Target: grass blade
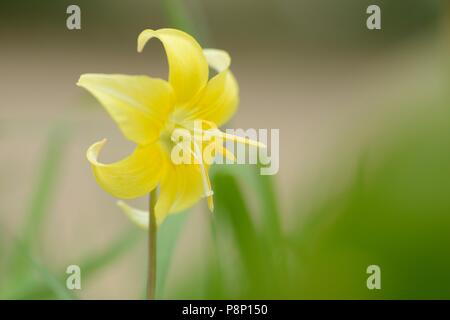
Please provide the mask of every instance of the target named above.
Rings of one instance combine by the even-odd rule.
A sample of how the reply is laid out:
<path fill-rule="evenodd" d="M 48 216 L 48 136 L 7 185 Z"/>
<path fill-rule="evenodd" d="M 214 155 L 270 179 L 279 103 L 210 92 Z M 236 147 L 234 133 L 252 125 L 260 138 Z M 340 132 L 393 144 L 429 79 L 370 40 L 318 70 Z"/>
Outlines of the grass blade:
<path fill-rule="evenodd" d="M 158 231 L 158 237 L 157 242 L 158 246 L 157 251 L 157 273 L 156 296 L 158 298 L 163 298 L 165 283 L 173 254 L 174 249 L 175 249 L 180 231 L 186 220 L 187 214 L 183 213 L 172 215 L 171 214 L 161 226 Z"/>
<path fill-rule="evenodd" d="M 9 264 L 10 275 L 8 275 L 10 282 L 21 281 L 21 276 L 26 270 L 28 266 L 27 259 L 24 257 L 31 252 L 33 247 L 38 244 L 44 221 L 53 197 L 59 172 L 63 158 L 68 139 L 68 133 L 67 126 L 61 125 L 56 125 L 49 133 L 47 142 L 47 146 L 43 153 L 43 158 L 39 167 L 39 175 L 37 180 L 33 189 L 33 194 L 28 207 L 24 224 L 21 233 L 22 237 L 17 239 L 14 245 Z"/>

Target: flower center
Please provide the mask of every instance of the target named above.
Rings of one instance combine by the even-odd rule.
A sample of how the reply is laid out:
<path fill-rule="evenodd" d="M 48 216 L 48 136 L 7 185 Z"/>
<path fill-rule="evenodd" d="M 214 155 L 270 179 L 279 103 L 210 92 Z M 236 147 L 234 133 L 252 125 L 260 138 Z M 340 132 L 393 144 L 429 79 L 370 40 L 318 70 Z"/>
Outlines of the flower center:
<path fill-rule="evenodd" d="M 187 153 L 190 159 L 194 159 L 186 165 L 193 165 L 198 166 L 201 175 L 203 188 L 204 192 L 204 196 L 208 198 L 208 206 L 211 211 L 213 211 L 213 192 L 211 188 L 211 184 L 206 166 L 204 165 L 201 145 L 201 141 L 197 141 L 194 137 L 194 131 L 189 129 L 192 125 L 186 121 L 184 126 L 181 121 L 177 121 L 176 117 L 172 114 L 161 132 L 159 141 L 161 146 L 167 153 L 171 162 L 175 165 L 179 165 L 172 158 L 172 151 L 177 147 L 182 149 L 183 153 Z M 182 138 L 180 143 L 180 138 Z"/>
<path fill-rule="evenodd" d="M 247 138 L 222 132 L 217 127 L 213 122 L 198 119 L 196 120 L 186 120 L 182 113 L 173 113 L 167 122 L 160 135 L 160 144 L 167 153 L 171 162 L 175 165 L 181 164 L 198 166 L 201 175 L 204 193 L 204 196 L 208 198 L 208 205 L 211 211 L 213 210 L 213 193 L 207 167 L 204 162 L 203 151 L 203 147 L 205 144 L 214 144 L 214 154 L 220 153 L 233 161 L 235 160 L 234 155 L 227 150 L 222 143 L 226 140 L 248 145 L 265 148 L 265 145 Z M 172 160 L 173 152 L 181 151 L 183 155 L 187 155 L 189 159 L 187 163 L 183 161 L 180 162 Z M 211 161 L 207 159 L 208 164 Z"/>

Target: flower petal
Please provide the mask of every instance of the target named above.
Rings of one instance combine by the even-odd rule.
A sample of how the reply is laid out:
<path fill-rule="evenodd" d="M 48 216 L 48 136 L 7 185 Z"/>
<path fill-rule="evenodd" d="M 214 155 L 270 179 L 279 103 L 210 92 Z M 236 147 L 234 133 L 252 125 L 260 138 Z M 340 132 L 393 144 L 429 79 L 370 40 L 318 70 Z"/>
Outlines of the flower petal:
<path fill-rule="evenodd" d="M 148 230 L 149 219 L 149 215 L 148 211 L 141 210 L 133 207 L 122 201 L 117 201 L 117 204 L 122 210 L 129 219 L 138 226 L 143 229 Z"/>
<path fill-rule="evenodd" d="M 203 89 L 208 80 L 208 65 L 204 55 L 200 46 L 193 37 L 184 32 L 173 29 L 164 29 L 154 30 L 148 29 L 141 32 L 138 38 L 138 51 L 141 52 L 148 41 L 154 37 L 158 38 L 162 43 L 165 49 L 168 61 L 169 69 L 169 82 L 175 90 L 177 105 L 183 105 L 187 103 Z"/>
<path fill-rule="evenodd" d="M 193 205 L 204 196 L 204 190 L 202 184 L 202 179 L 199 165 L 190 164 L 186 165 L 177 165 L 169 164 L 168 168 L 165 172 L 165 176 L 161 183 L 160 194 L 155 209 L 156 220 L 158 225 L 161 224 L 168 214 L 175 213 L 187 209 Z"/>
<path fill-rule="evenodd" d="M 239 100 L 239 90 L 237 82 L 229 68 L 231 60 L 227 52 L 221 50 L 211 49 L 205 49 L 204 53 L 209 65 L 219 73 L 213 77 L 199 96 L 199 100 L 194 103 L 189 119 L 201 119 L 214 122 L 218 126 L 222 125 L 230 119 L 236 110 Z"/>
<path fill-rule="evenodd" d="M 102 188 L 115 197 L 127 199 L 135 198 L 143 195 L 151 191 L 156 186 L 163 171 L 163 163 L 161 150 L 157 144 L 152 144 L 145 146 L 137 146 L 133 153 L 128 157 L 120 161 L 110 164 L 105 164 L 98 162 L 98 156 L 102 148 L 106 142 L 106 139 L 93 144 L 87 151 L 87 157 L 92 166 L 95 177 Z"/>
<path fill-rule="evenodd" d="M 161 129 L 168 116 L 173 107 L 173 90 L 166 81 L 145 76 L 110 75 L 102 74 L 86 74 L 81 76 L 77 84 L 92 93 L 100 102 L 119 126 L 124 135 L 132 141 L 142 145 L 150 143 L 158 138 Z"/>

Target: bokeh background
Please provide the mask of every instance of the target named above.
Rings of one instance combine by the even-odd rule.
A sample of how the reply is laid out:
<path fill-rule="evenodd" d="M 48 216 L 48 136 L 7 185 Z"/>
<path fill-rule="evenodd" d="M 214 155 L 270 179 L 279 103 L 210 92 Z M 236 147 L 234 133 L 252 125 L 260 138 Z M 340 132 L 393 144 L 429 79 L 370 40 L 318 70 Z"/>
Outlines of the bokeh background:
<path fill-rule="evenodd" d="M 280 171 L 276 176 L 260 177 L 255 166 L 216 166 L 212 172 L 217 211 L 211 216 L 203 201 L 186 213 L 170 217 L 161 228 L 158 237 L 158 298 L 270 298 L 274 299 L 353 298 L 450 298 L 450 78 L 450 10 L 445 0 L 346 0 L 342 1 L 326 0 L 220 0 L 76 1 L 2 1 L 0 13 L 0 98 L 0 299 L 139 299 L 144 297 L 146 265 L 146 234 L 126 220 L 111 197 L 96 184 L 84 155 L 88 146 L 105 137 L 110 141 L 102 156 L 105 162 L 123 158 L 134 146 L 125 140 L 97 101 L 75 84 L 82 73 L 147 74 L 166 78 L 167 66 L 162 46 L 155 40 L 141 55 L 136 52 L 136 36 L 145 28 L 177 27 L 195 35 L 203 46 L 225 49 L 232 55 L 232 69 L 239 82 L 241 94 L 240 108 L 227 128 L 280 128 Z M 382 9 L 382 31 L 369 31 L 366 27 L 366 7 L 377 3 Z M 65 288 L 66 268 L 73 263 L 82 269 L 82 290 L 70 291 Z M 66 30 L 66 7 L 71 4 L 80 5 L 82 30 Z M 381 266 L 382 290 L 368 290 L 366 267 L 373 264 Z M 133 203 L 145 209 L 146 198 Z"/>

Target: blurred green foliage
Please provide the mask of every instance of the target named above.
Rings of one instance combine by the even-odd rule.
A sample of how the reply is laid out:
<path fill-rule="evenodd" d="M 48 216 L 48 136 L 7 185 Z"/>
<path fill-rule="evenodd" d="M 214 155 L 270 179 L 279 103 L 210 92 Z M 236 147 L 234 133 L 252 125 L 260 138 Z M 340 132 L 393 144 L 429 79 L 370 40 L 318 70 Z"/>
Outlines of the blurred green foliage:
<path fill-rule="evenodd" d="M 400 122 L 397 132 L 391 138 L 392 147 L 381 154 L 373 154 L 382 159 L 372 167 L 362 160 L 352 186 L 336 199 L 321 205 L 320 209 L 311 213 L 311 221 L 300 228 L 296 240 L 298 252 L 302 252 L 302 271 L 298 279 L 299 297 L 316 298 L 395 298 L 406 299 L 429 298 L 450 298 L 450 122 L 449 99 L 428 102 L 418 118 Z M 382 273 L 382 290 L 368 291 L 365 286 L 365 268 L 372 264 L 380 265 Z"/>
<path fill-rule="evenodd" d="M 77 299 L 76 294 L 66 288 L 66 278 L 65 269 L 56 271 L 39 260 L 38 255 L 41 243 L 41 237 L 51 203 L 56 194 L 58 178 L 65 152 L 71 133 L 70 125 L 64 124 L 58 124 L 49 130 L 47 145 L 42 154 L 43 158 L 37 171 L 39 175 L 35 184 L 23 225 L 8 251 L 4 247 L 0 256 L 1 265 L 5 267 L 0 274 L 0 299 Z M 108 247 L 81 258 L 79 265 L 82 271 L 83 280 L 88 280 L 91 275 L 108 265 L 125 252 L 138 240 L 140 234 L 134 229 L 127 231 Z"/>
<path fill-rule="evenodd" d="M 211 217 L 212 244 L 204 254 L 208 256 L 205 272 L 185 273 L 175 287 L 165 288 L 165 281 L 179 233 L 188 214 L 172 215 L 158 231 L 158 298 L 231 299 L 268 298 L 273 299 L 311 299 L 316 298 L 359 299 L 384 298 L 389 299 L 450 298 L 450 143 L 450 101 L 446 99 L 426 102 L 427 107 L 419 116 L 400 121 L 389 137 L 389 148 L 369 150 L 362 158 L 352 183 L 341 194 L 320 198 L 325 200 L 315 205 L 307 220 L 296 224 L 289 233 L 281 228 L 281 214 L 272 177 L 259 175 L 257 166 L 214 166 L 211 173 L 216 197 L 216 211 Z M 1 298 L 44 299 L 48 298 L 67 299 L 78 298 L 65 287 L 65 270 L 56 271 L 40 261 L 36 255 L 40 237 L 40 228 L 45 222 L 45 211 L 50 204 L 68 135 L 61 126 L 50 132 L 47 147 L 24 228 L 34 236 L 19 237 L 7 259 L 9 266 L 7 273 L 2 272 Z M 134 228 L 125 231 L 109 247 L 90 253 L 79 261 L 85 282 L 98 272 L 118 258 L 142 237 L 143 233 Z M 382 290 L 367 290 L 367 266 L 380 265 Z M 29 231 L 31 220 L 35 231 Z M 373 162 L 367 160 L 373 157 L 378 160 Z"/>
<path fill-rule="evenodd" d="M 372 150 L 362 158 L 351 185 L 338 195 L 322 197 L 328 199 L 315 205 L 316 209 L 308 213 L 308 219 L 297 224 L 290 233 L 281 232 L 278 220 L 279 216 L 273 184 L 270 177 L 259 176 L 255 168 L 217 168 L 212 173 L 217 208 L 212 224 L 216 242 L 209 250 L 210 261 L 206 272 L 187 275 L 175 290 L 166 296 L 172 298 L 221 299 L 315 299 L 418 299 L 423 298 L 450 299 L 450 111 L 448 99 L 426 102 L 427 108 L 418 116 L 399 121 L 386 150 Z M 366 268 L 371 265 L 378 265 L 381 269 L 382 290 L 368 290 Z M 251 211 L 249 202 L 245 196 L 249 191 L 261 206 Z M 231 246 L 216 243 L 231 240 Z M 379 160 L 373 163 L 366 160 L 372 157 Z"/>
<path fill-rule="evenodd" d="M 10 255 L 2 255 L 7 272 L 2 274 L 0 286 L 1 297 L 9 298 L 24 294 L 23 290 L 34 283 L 37 275 L 46 280 L 48 285 L 57 296 L 61 293 L 60 288 L 54 280 L 52 273 L 41 265 L 39 261 L 34 257 L 34 253 L 37 248 L 48 209 L 55 191 L 55 187 L 69 132 L 65 126 L 56 126 L 49 131 L 47 147 L 43 153 L 43 159 L 39 169 L 37 171 L 39 175 L 35 184 L 23 227 L 20 233 L 21 237 L 17 236 L 12 246 Z M 59 298 L 66 298 L 67 294 Z"/>

